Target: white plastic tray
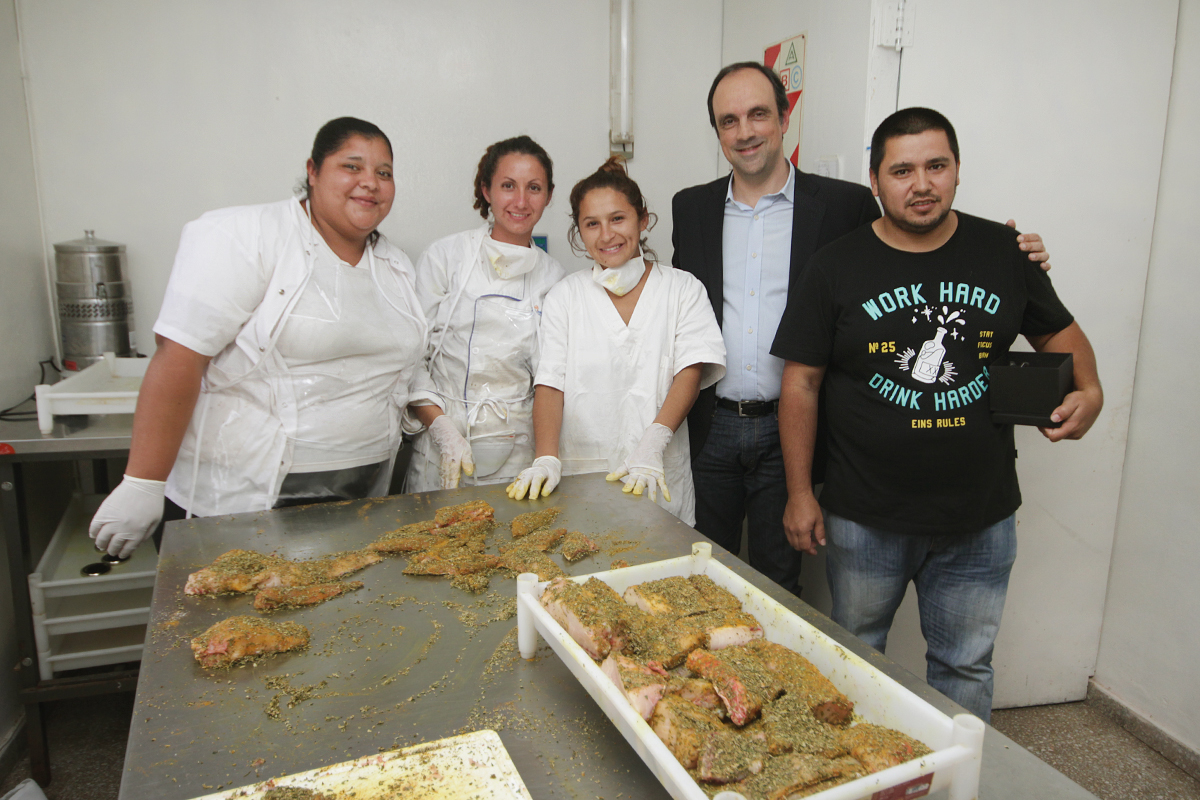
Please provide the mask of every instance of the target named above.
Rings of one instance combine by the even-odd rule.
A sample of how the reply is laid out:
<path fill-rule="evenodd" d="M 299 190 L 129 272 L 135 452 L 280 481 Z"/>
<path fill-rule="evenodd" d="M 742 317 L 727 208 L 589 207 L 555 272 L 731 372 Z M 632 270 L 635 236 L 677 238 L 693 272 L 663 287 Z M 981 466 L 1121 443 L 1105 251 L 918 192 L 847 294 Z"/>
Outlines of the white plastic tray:
<path fill-rule="evenodd" d="M 376 800 L 418 796 L 427 800 L 533 800 L 497 733 L 491 730 L 484 730 L 366 757 L 202 797 L 195 800 L 232 800 L 236 798 L 257 799 L 274 787 L 298 787 L 322 792 L 331 797 Z"/>
<path fill-rule="evenodd" d="M 35 389 L 39 428 L 42 433 L 50 433 L 53 429 L 53 415 L 130 414 L 134 412 L 139 391 L 150 359 L 134 358 L 117 358 L 113 352 L 105 352 L 104 359 L 53 385 L 37 385 Z"/>
<path fill-rule="evenodd" d="M 929 784 L 927 792 L 937 792 L 949 786 L 949 800 L 972 800 L 977 797 L 984 723 L 973 715 L 961 714 L 952 719 L 940 712 L 857 655 L 849 651 L 711 557 L 711 544 L 696 543 L 690 556 L 571 578 L 579 584 L 595 576 L 621 594 L 629 586 L 667 577 L 704 574 L 739 598 L 744 610 L 758 619 L 768 640 L 779 643 L 806 657 L 855 703 L 855 712 L 867 721 L 897 729 L 926 743 L 934 753 L 810 796 L 820 800 L 861 800 L 889 788 L 907 785 L 912 788 L 895 797 L 919 797 L 922 784 Z M 675 800 L 709 800 L 707 796 L 593 660 L 538 602 L 547 584 L 528 572 L 518 577 L 518 645 L 523 658 L 533 659 L 540 632 Z"/>
<path fill-rule="evenodd" d="M 102 554 L 96 551 L 86 529 L 104 496 L 74 494 L 36 569 L 28 578 L 40 677 L 46 681 L 57 671 L 140 660 L 157 568 L 157 554 L 149 542 L 137 549 L 128 561 L 113 566 L 107 575 L 86 577 L 80 574 L 81 567 L 101 560 Z"/>
<path fill-rule="evenodd" d="M 89 630 L 58 636 L 49 637 L 49 650 L 39 652 L 39 663 L 44 680 L 52 677 L 53 673 L 76 669 L 128 662 L 141 661 L 146 631 L 145 624 L 125 627 Z"/>

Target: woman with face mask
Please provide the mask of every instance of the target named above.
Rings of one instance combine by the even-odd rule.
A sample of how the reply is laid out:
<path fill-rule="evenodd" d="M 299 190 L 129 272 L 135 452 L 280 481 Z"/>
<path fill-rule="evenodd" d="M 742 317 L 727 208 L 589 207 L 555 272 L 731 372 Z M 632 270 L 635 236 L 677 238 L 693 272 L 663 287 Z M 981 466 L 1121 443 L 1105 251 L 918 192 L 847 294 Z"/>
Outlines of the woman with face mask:
<path fill-rule="evenodd" d="M 432 431 L 417 437 L 404 488 L 410 492 L 458 487 L 460 479 L 469 485 L 508 482 L 533 458 L 533 379 L 539 359 L 539 321 L 545 293 L 565 274 L 558 262 L 532 243 L 532 233 L 553 195 L 553 164 L 545 150 L 528 136 L 519 136 L 489 145 L 478 166 L 474 185 L 475 207 L 486 222 L 482 226 L 434 241 L 417 262 L 417 292 L 431 331 L 427 365 L 446 416 L 470 445 L 458 469 L 452 462 L 446 469 Z"/>
<path fill-rule="evenodd" d="M 386 494 L 400 438 L 401 410 L 413 403 L 412 415 L 433 428 L 445 429 L 423 361 L 428 329 L 417 299 L 411 262 L 376 230 L 390 210 L 395 195 L 391 144 L 378 126 L 346 116 L 325 124 L 315 138 L 300 196 L 277 203 L 212 211 L 185 226 L 155 330 L 157 346 L 139 393 L 126 475 L 93 517 L 90 534 L 110 555 L 127 556 L 165 519 L 216 515 Z M 455 434 L 446 438 L 450 456 L 467 445 Z"/>
<path fill-rule="evenodd" d="M 549 496 L 563 475 L 605 471 L 610 481 L 622 481 L 625 492 L 649 497 L 688 524 L 693 524 L 695 501 L 685 418 L 701 389 L 718 381 L 725 373 L 725 351 L 722 336 L 703 285 L 692 275 L 656 262 L 643 237 L 653 223 L 638 185 L 629 177 L 620 158 L 614 156 L 595 173 L 580 181 L 571 191 L 572 246 L 581 246 L 595 263 L 591 271 L 570 274 L 547 294 L 541 327 L 542 355 L 537 374 L 534 413 L 537 459 L 507 488 L 510 498 Z"/>

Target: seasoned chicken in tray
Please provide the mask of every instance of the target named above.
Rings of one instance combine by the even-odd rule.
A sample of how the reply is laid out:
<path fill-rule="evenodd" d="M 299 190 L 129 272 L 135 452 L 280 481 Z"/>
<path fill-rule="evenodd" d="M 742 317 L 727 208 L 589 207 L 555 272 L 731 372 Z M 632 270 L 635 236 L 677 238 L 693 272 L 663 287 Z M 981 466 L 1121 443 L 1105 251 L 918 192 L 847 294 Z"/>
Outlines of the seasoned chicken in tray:
<path fill-rule="evenodd" d="M 753 616 L 744 612 L 737 598 L 704 575 L 663 578 L 629 587 L 622 597 L 595 576 L 582 585 L 563 577 L 550 582 L 542 594 L 541 605 L 596 662 L 603 672 L 683 766 L 711 794 L 725 787 L 753 800 L 777 800 L 808 795 L 932 752 L 924 744 L 900 732 L 862 722 L 852 726 L 854 705 L 825 675 L 798 653 L 763 638 L 763 628 Z"/>

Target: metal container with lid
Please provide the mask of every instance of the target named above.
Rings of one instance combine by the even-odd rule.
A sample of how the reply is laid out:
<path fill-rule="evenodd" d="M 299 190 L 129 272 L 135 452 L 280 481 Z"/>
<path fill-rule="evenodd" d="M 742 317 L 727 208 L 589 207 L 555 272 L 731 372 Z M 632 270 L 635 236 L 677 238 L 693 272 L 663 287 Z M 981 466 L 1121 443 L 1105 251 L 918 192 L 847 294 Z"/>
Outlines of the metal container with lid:
<path fill-rule="evenodd" d="M 84 238 L 54 244 L 59 325 L 62 337 L 63 365 L 67 370 L 80 370 L 103 359 L 103 352 L 113 352 L 120 357 L 135 356 L 132 288 L 125 276 L 125 245 L 96 238 L 93 230 L 86 230 Z"/>

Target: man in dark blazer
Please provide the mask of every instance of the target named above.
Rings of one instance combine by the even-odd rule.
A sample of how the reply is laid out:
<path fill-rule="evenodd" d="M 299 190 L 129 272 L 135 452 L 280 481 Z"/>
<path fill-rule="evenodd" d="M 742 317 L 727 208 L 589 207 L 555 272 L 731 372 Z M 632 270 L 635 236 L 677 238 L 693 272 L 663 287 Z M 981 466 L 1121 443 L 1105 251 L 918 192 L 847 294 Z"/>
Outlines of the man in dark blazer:
<path fill-rule="evenodd" d="M 817 249 L 881 215 L 868 187 L 800 172 L 788 161 L 781 142 L 790 120 L 786 93 L 776 73 L 761 64 L 743 61 L 719 72 L 709 93 L 709 115 L 725 156 L 733 168 L 731 176 L 680 191 L 673 199 L 673 265 L 692 273 L 704 283 L 727 344 L 727 377 L 701 394 L 688 418 L 697 504 L 696 529 L 731 552 L 739 552 L 743 519 L 748 516 L 750 565 L 792 592 L 798 592 L 800 553 L 788 545 L 782 523 L 787 494 L 776 416 L 783 362 L 768 354 L 781 316 L 788 287 Z"/>

